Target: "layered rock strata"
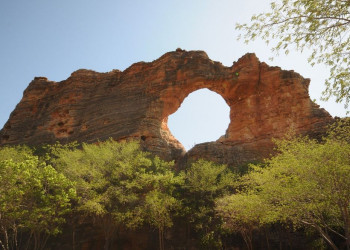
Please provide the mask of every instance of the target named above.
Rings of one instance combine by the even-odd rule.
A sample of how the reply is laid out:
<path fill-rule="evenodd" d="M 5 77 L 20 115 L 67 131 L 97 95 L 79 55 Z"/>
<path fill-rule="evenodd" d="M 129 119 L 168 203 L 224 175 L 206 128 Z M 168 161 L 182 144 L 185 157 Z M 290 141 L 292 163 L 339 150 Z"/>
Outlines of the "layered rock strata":
<path fill-rule="evenodd" d="M 234 165 L 262 159 L 270 154 L 273 148 L 272 138 L 280 138 L 291 129 L 298 134 L 307 134 L 314 136 L 324 133 L 326 126 L 334 120 L 328 113 L 310 100 L 308 90 L 310 80 L 303 77 L 293 71 L 282 70 L 278 67 L 271 67 L 259 61 L 255 54 L 246 54 L 230 67 L 225 67 L 221 63 L 210 60 L 204 51 L 185 51 L 180 49 L 165 54 L 155 61 L 147 63 L 143 62 L 135 63 L 123 72 L 116 70 L 106 73 L 99 73 L 89 70 L 77 70 L 66 80 L 59 82 L 52 82 L 43 77 L 36 77 L 24 92 L 23 97 L 0 132 L 0 145 L 23 143 L 33 145 L 60 141 L 64 143 L 72 141 L 93 142 L 111 137 L 117 140 L 139 139 L 144 148 L 168 160 L 184 158 L 204 158 Z M 190 93 L 205 87 L 222 96 L 230 108 L 230 123 L 225 134 L 216 141 L 197 145 L 186 153 L 183 147 L 172 135 L 167 126 L 168 116 L 175 112 Z"/>

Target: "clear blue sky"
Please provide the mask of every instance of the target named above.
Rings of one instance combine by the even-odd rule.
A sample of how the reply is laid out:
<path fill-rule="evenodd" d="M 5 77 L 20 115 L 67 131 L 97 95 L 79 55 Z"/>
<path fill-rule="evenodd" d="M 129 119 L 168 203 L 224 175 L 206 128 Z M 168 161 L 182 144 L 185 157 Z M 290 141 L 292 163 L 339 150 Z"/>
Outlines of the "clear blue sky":
<path fill-rule="evenodd" d="M 166 52 L 174 50 L 179 47 L 188 50 L 205 50 L 210 58 L 229 66 L 246 52 L 255 52 L 261 61 L 287 69 L 292 69 L 311 79 L 310 96 L 318 100 L 324 87 L 323 82 L 328 70 L 322 66 L 310 67 L 307 63 L 307 54 L 292 53 L 288 56 L 280 56 L 270 63 L 271 52 L 261 40 L 248 45 L 236 40 L 238 33 L 234 28 L 235 22 L 248 22 L 252 14 L 267 10 L 270 1 L 252 0 L 140 0 L 121 1 L 117 0 L 0 0 L 0 129 L 4 125 L 15 106 L 19 102 L 26 87 L 35 76 L 44 76 L 53 81 L 60 81 L 66 79 L 74 71 L 81 68 L 91 69 L 102 72 L 118 69 L 123 70 L 136 61 L 152 61 Z M 193 117 L 193 109 L 188 111 L 180 111 L 186 115 L 176 114 L 176 121 L 169 125 L 177 138 L 187 147 L 199 142 L 215 140 L 220 136 L 211 135 L 210 131 L 216 132 L 221 129 L 210 127 L 208 132 L 202 132 L 202 138 L 184 142 L 184 138 L 188 139 L 194 134 L 204 130 L 203 126 L 209 118 L 202 116 L 198 126 L 191 131 L 179 125 Z M 334 116 L 345 116 L 345 111 L 341 105 L 331 102 L 325 103 L 317 102 Z M 202 98 L 202 103 L 208 101 L 208 95 L 202 92 L 195 100 Z M 210 105 L 214 111 L 225 109 L 218 104 Z M 223 123 L 227 122 L 227 115 L 218 120 Z M 196 104 L 194 108 L 200 108 L 201 104 Z"/>

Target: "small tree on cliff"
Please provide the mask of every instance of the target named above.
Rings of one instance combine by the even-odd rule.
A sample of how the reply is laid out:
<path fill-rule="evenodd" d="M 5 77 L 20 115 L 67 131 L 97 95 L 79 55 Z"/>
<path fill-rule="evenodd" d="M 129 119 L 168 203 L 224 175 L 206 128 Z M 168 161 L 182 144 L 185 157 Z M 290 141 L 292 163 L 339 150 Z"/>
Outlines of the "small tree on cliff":
<path fill-rule="evenodd" d="M 265 13 L 252 16 L 250 24 L 237 24 L 235 29 L 242 30 L 246 33 L 243 36 L 247 43 L 259 37 L 268 43 L 278 41 L 272 50 L 276 52 L 284 51 L 287 55 L 290 49 L 295 49 L 302 52 L 305 48 L 311 49 L 311 54 L 308 59 L 312 66 L 316 63 L 323 63 L 330 67 L 330 75 L 326 83 L 326 89 L 324 92 L 324 99 L 328 100 L 331 96 L 335 96 L 337 102 L 344 102 L 347 108 L 350 101 L 350 35 L 349 31 L 350 25 L 350 1 L 346 0 L 280 0 L 271 2 L 271 12 Z"/>

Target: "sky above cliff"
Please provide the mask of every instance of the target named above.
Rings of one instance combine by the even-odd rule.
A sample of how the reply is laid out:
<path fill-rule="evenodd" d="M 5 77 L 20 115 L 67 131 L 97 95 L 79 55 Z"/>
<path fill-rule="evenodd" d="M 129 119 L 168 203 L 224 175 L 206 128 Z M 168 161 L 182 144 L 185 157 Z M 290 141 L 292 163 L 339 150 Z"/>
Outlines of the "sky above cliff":
<path fill-rule="evenodd" d="M 142 1 L 98 0 L 16 0 L 0 1 L 0 128 L 2 128 L 22 96 L 24 90 L 35 76 L 44 76 L 53 81 L 60 81 L 68 78 L 73 71 L 82 68 L 105 72 L 115 69 L 123 70 L 138 61 L 153 61 L 165 53 L 180 48 L 187 50 L 204 50 L 212 60 L 219 61 L 228 66 L 248 52 L 254 52 L 260 60 L 287 70 L 294 70 L 307 78 L 311 78 L 310 97 L 334 116 L 345 116 L 345 111 L 342 105 L 332 101 L 324 102 L 319 101 L 328 69 L 321 65 L 312 67 L 307 62 L 307 54 L 294 53 L 278 56 L 272 62 L 268 59 L 273 55 L 264 42 L 258 40 L 248 45 L 236 39 L 239 33 L 234 28 L 236 22 L 249 22 L 251 15 L 269 9 L 269 1 L 253 0 L 179 0 L 175 1 L 153 0 Z M 228 108 L 221 97 L 209 91 L 200 91 L 192 94 L 186 99 L 178 112 L 169 118 L 169 126 L 174 135 L 189 149 L 196 143 L 215 140 L 224 133 L 228 125 Z"/>

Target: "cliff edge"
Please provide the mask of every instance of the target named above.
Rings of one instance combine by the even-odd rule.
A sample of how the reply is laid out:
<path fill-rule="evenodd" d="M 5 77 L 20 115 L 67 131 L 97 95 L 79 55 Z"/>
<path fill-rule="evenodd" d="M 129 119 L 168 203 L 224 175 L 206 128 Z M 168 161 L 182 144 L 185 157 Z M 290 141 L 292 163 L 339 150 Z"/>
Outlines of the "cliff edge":
<path fill-rule="evenodd" d="M 246 54 L 230 67 L 225 67 L 221 63 L 210 60 L 204 51 L 186 51 L 179 49 L 165 54 L 155 61 L 147 63 L 143 62 L 135 63 L 124 71 L 114 70 L 107 73 L 99 73 L 89 70 L 79 70 L 71 74 L 69 78 L 60 82 L 52 82 L 43 77 L 37 77 L 32 81 L 24 92 L 23 97 L 0 132 L 0 145 L 13 144 L 24 144 L 34 145 L 59 141 L 66 143 L 71 141 L 94 142 L 112 137 L 117 140 L 139 139 L 143 147 L 167 160 L 189 158 L 203 158 L 235 165 L 268 157 L 273 148 L 272 138 L 280 138 L 291 129 L 296 133 L 316 137 L 323 133 L 327 125 L 333 121 L 329 113 L 311 101 L 308 92 L 309 80 L 294 72 L 283 70 L 278 67 L 271 67 L 261 61 L 253 54 Z M 168 116 L 175 112 L 190 93 L 202 88 L 207 88 L 222 96 L 230 108 L 230 124 L 225 134 L 216 141 L 196 145 L 188 153 L 170 132 L 167 125 Z"/>

